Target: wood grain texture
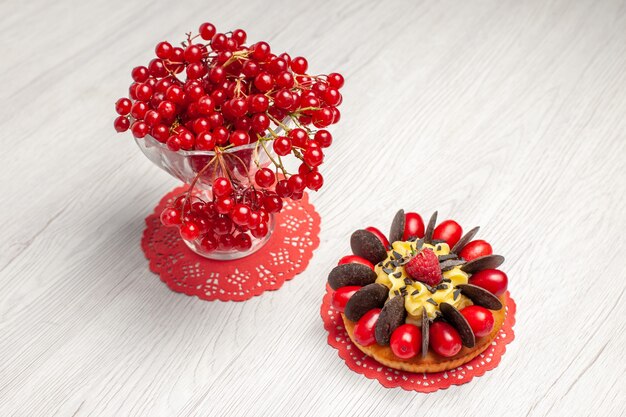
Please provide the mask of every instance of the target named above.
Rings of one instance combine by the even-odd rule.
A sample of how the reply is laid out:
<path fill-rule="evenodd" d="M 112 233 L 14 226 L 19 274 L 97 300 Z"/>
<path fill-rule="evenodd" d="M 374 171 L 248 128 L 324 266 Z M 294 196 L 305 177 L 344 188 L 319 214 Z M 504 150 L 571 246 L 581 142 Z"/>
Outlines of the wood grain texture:
<path fill-rule="evenodd" d="M 622 266 L 626 227 L 626 4 L 625 0 L 477 1 L 310 2 L 266 1 L 159 2 L 6 0 L 0 3 L 0 44 L 2 49 L 0 192 L 0 416 L 244 416 L 275 415 L 328 416 L 501 415 L 551 416 L 622 415 L 626 404 L 625 274 Z M 268 39 L 274 48 L 308 56 L 312 72 L 341 71 L 346 77 L 342 121 L 334 130 L 335 142 L 324 169 L 328 187 L 312 198 L 322 216 L 321 244 L 308 270 L 276 292 L 241 303 L 204 302 L 171 292 L 148 269 L 139 244 L 146 214 L 176 182 L 144 159 L 128 135 L 116 135 L 112 130 L 113 102 L 127 90 L 131 66 L 147 62 L 157 41 L 174 40 L 206 19 L 223 28 L 245 27 L 251 39 Z M 397 208 L 429 214 L 437 208 L 442 219 L 453 217 L 468 228 L 476 224 L 506 261 L 513 296 L 518 304 L 516 338 L 497 369 L 466 385 L 426 395 L 385 388 L 350 371 L 327 343 L 319 312 L 325 277 L 339 256 L 348 252 L 351 230 L 371 224 L 387 230 Z"/>

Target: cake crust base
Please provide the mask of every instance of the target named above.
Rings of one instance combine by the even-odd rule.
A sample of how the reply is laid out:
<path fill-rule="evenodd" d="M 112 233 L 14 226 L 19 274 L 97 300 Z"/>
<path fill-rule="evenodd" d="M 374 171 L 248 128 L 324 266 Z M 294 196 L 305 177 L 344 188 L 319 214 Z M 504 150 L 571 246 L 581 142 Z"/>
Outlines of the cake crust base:
<path fill-rule="evenodd" d="M 476 338 L 476 344 L 473 348 L 462 347 L 458 354 L 450 358 L 445 358 L 436 354 L 431 350 L 427 353 L 426 357 L 422 358 L 421 354 L 413 358 L 405 360 L 401 359 L 394 355 L 390 347 L 376 344 L 369 346 L 362 346 L 357 343 L 354 338 L 354 329 L 356 322 L 349 321 L 342 312 L 342 318 L 347 332 L 351 340 L 362 352 L 371 357 L 380 363 L 391 368 L 416 373 L 426 372 L 427 373 L 440 372 L 456 368 L 468 362 L 473 359 L 489 347 L 489 346 L 496 337 L 504 322 L 506 315 L 506 301 L 503 295 L 500 299 L 503 305 L 501 309 L 496 311 L 492 311 L 494 318 L 494 327 L 491 333 L 485 337 Z"/>

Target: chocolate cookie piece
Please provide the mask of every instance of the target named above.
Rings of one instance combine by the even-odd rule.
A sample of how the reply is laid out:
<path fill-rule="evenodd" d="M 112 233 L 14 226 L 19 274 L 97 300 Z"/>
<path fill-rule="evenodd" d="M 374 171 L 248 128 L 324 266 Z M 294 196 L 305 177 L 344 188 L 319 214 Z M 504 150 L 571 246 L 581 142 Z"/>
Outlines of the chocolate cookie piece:
<path fill-rule="evenodd" d="M 449 259 L 442 262 L 441 261 L 439 265 L 440 267 L 442 272 L 446 271 L 451 270 L 457 266 L 465 264 L 465 261 L 460 259 Z"/>
<path fill-rule="evenodd" d="M 430 322 L 425 307 L 422 310 L 422 323 L 421 330 L 422 336 L 421 357 L 424 358 L 427 356 L 429 345 L 429 326 Z"/>
<path fill-rule="evenodd" d="M 461 284 L 457 286 L 461 291 L 461 293 L 471 299 L 474 304 L 493 310 L 500 310 L 503 306 L 499 298 L 490 292 L 478 286 L 470 284 Z"/>
<path fill-rule="evenodd" d="M 452 253 L 456 253 L 458 254 L 474 237 L 477 233 L 479 231 L 480 227 L 477 226 L 469 231 L 455 244 L 451 250 Z"/>
<path fill-rule="evenodd" d="M 375 265 L 383 260 L 387 257 L 387 252 L 384 246 L 375 234 L 363 229 L 361 229 L 354 232 L 351 236 L 351 248 L 354 254 L 366 259 Z"/>
<path fill-rule="evenodd" d="M 331 288 L 335 290 L 341 287 L 352 285 L 364 286 L 375 282 L 377 275 L 372 269 L 365 265 L 357 263 L 349 263 L 347 264 L 339 265 L 334 268 L 331 271 L 328 277 L 328 282 Z"/>
<path fill-rule="evenodd" d="M 396 241 L 401 241 L 403 237 L 405 226 L 405 213 L 403 209 L 400 209 L 396 214 L 393 219 L 389 235 L 389 240 L 392 245 Z"/>
<path fill-rule="evenodd" d="M 384 346 L 389 345 L 391 335 L 395 329 L 404 323 L 406 316 L 406 310 L 403 296 L 396 296 L 386 302 L 379 316 L 375 329 L 375 337 L 378 344 Z"/>
<path fill-rule="evenodd" d="M 471 274 L 487 269 L 494 269 L 500 266 L 505 260 L 503 256 L 499 255 L 489 255 L 477 258 L 476 258 L 468 262 L 460 268 L 463 271 Z"/>
<path fill-rule="evenodd" d="M 443 316 L 459 333 L 463 345 L 470 348 L 475 345 L 475 336 L 467 320 L 453 305 L 444 302 L 439 305 L 440 310 Z"/>
<path fill-rule="evenodd" d="M 345 308 L 344 313 L 347 318 L 352 321 L 357 321 L 367 312 L 374 308 L 378 308 L 383 306 L 388 296 L 388 288 L 382 284 L 372 283 L 362 288 L 352 295 L 352 296 L 348 301 Z"/>
<path fill-rule="evenodd" d="M 423 238 L 425 243 L 432 243 L 432 240 L 434 229 L 436 225 L 437 217 L 438 213 L 436 210 L 431 217 L 429 221 L 425 231 L 424 238 Z"/>

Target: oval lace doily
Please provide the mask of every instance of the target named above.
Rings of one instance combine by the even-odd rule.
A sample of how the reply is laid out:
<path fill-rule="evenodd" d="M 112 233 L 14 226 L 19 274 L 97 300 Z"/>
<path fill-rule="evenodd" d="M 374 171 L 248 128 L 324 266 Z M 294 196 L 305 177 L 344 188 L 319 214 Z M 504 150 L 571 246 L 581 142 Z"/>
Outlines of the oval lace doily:
<path fill-rule="evenodd" d="M 176 228 L 167 228 L 162 225 L 159 218 L 161 211 L 186 189 L 186 185 L 175 189 L 165 195 L 156 207 L 154 212 L 145 219 L 147 226 L 143 234 L 142 247 L 149 264 L 150 270 L 159 275 L 171 290 L 194 296 L 204 300 L 243 301 L 269 290 L 277 290 L 287 281 L 304 270 L 319 244 L 320 216 L 309 201 L 306 192 L 300 201 L 286 200 L 282 211 L 275 216 L 276 223 L 274 231 L 268 242 L 257 252 L 247 257 L 232 261 L 220 261 L 210 260 L 193 253 L 181 239 Z"/>
<path fill-rule="evenodd" d="M 514 300 L 506 292 L 506 316 L 505 321 L 497 337 L 485 351 L 465 365 L 449 371 L 433 373 L 414 373 L 397 370 L 384 366 L 360 351 L 351 341 L 345 329 L 340 313 L 333 308 L 330 303 L 332 291 L 329 286 L 322 302 L 321 313 L 325 328 L 329 333 L 327 343 L 338 350 L 339 355 L 350 369 L 371 379 L 375 379 L 387 388 L 394 388 L 399 387 L 408 391 L 431 392 L 466 383 L 490 370 L 494 369 L 499 363 L 502 356 L 506 350 L 506 345 L 514 339 L 514 333 L 512 328 L 515 322 L 515 314 L 516 306 Z"/>

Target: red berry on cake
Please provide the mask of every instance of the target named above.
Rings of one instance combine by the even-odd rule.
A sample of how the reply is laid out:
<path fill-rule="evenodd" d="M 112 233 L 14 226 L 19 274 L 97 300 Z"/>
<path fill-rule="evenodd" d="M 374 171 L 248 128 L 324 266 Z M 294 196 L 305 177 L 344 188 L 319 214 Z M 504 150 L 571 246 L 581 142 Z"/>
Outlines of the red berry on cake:
<path fill-rule="evenodd" d="M 423 249 L 416 254 L 405 266 L 405 270 L 408 275 L 415 280 L 419 281 L 433 287 L 440 283 L 442 278 L 442 273 L 439 264 L 438 256 L 430 249 Z"/>

